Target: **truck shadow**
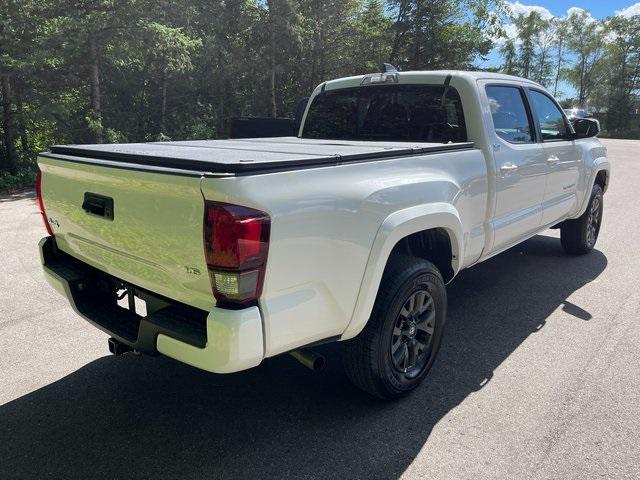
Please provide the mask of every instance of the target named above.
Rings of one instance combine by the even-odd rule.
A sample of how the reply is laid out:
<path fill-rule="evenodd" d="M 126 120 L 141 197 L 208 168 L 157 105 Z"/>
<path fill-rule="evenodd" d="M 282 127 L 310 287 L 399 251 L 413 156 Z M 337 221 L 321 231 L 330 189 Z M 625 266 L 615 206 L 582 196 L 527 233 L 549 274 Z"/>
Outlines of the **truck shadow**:
<path fill-rule="evenodd" d="M 543 328 L 550 314 L 561 306 L 579 322 L 592 318 L 589 313 L 565 300 L 575 291 L 596 278 L 607 266 L 606 258 L 599 250 L 582 257 L 564 257 L 557 239 L 541 235 L 460 275 L 450 286 L 450 316 L 439 360 L 424 385 L 410 396 L 392 404 L 374 400 L 354 389 L 344 377 L 337 358 L 330 357 L 329 370 L 314 375 L 288 357 L 273 358 L 252 371 L 226 376 L 209 375 L 164 358 L 133 357 L 102 357 L 60 380 L 0 407 L 0 478 L 319 478 L 398 478 L 421 450 L 437 422 L 474 392 L 486 385 L 496 368 L 530 335 Z M 327 356 L 338 352 L 337 346 L 325 346 Z"/>

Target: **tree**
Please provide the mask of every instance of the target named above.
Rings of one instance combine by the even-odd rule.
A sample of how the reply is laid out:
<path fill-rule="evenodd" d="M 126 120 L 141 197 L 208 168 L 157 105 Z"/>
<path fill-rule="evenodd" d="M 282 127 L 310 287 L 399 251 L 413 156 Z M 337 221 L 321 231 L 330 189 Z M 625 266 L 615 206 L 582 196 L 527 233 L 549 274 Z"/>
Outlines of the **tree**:
<path fill-rule="evenodd" d="M 549 84 L 553 68 L 553 49 L 557 41 L 555 26 L 555 18 L 548 19 L 543 17 L 539 11 L 535 10 L 525 13 L 506 8 L 506 19 L 510 24 L 510 28 L 505 28 L 501 35 L 504 39 L 499 51 L 504 59 L 504 62 L 500 69 L 503 73 L 522 76 L 533 80 L 543 85 Z"/>
<path fill-rule="evenodd" d="M 15 136 L 13 106 L 13 99 L 11 81 L 11 75 L 7 73 L 1 75 L 2 90 L 3 116 L 4 150 L 3 162 L 0 166 L 6 171 L 12 173 L 16 173 L 17 162 L 17 158 L 15 146 Z"/>
<path fill-rule="evenodd" d="M 297 20 L 292 4 L 287 0 L 267 0 L 267 15 L 266 15 L 268 35 L 268 41 L 265 43 L 269 46 L 265 56 L 269 59 L 269 83 L 270 111 L 271 116 L 277 117 L 278 113 L 278 105 L 277 94 L 279 73 L 286 69 L 285 65 L 289 64 L 291 50 L 296 49 L 297 45 L 295 31 Z"/>
<path fill-rule="evenodd" d="M 581 107 L 585 107 L 592 89 L 599 80 L 597 76 L 599 65 L 602 59 L 603 51 L 604 35 L 602 25 L 591 17 L 586 11 L 579 9 L 573 9 L 567 19 L 567 48 L 576 58 L 576 63 L 566 70 L 568 80 L 576 89 L 578 93 L 578 102 Z"/>
<path fill-rule="evenodd" d="M 500 69 L 504 73 L 511 75 L 518 75 L 519 71 L 517 54 L 517 50 L 513 39 L 509 38 L 501 45 L 499 50 L 501 54 L 504 58 L 504 62 Z"/>
<path fill-rule="evenodd" d="M 394 16 L 394 37 L 389 60 L 406 69 L 414 69 L 469 68 L 477 58 L 487 55 L 492 48 L 491 32 L 495 25 L 496 17 L 486 14 L 493 2 L 482 0 L 461 2 L 452 0 L 390 0 L 390 6 Z"/>
<path fill-rule="evenodd" d="M 152 78 L 159 79 L 160 87 L 160 111 L 159 132 L 161 136 L 166 132 L 167 102 L 167 91 L 169 81 L 172 75 L 185 73 L 193 69 L 192 56 L 196 50 L 202 46 L 201 40 L 191 37 L 183 32 L 181 28 L 173 28 L 156 22 L 152 22 L 141 26 L 145 45 L 144 51 L 149 52 L 144 62 L 149 66 L 147 70 Z"/>
<path fill-rule="evenodd" d="M 230 117 L 245 115 L 286 115 L 318 84 L 331 78 L 377 71 L 382 62 L 389 61 L 402 69 L 471 69 L 490 52 L 499 33 L 501 16 L 505 10 L 499 0 L 224 0 L 3 0 L 0 4 L 0 171 L 18 172 L 33 167 L 34 154 L 56 143 L 112 142 L 225 137 Z M 557 90 L 564 77 L 580 92 L 580 102 L 596 102 L 619 114 L 620 127 L 637 104 L 638 80 L 637 19 L 596 24 L 587 14 L 573 8 L 571 18 L 547 20 L 538 13 L 510 19 L 516 35 L 501 43 L 502 72 L 530 77 Z"/>
<path fill-rule="evenodd" d="M 140 20 L 151 5 L 144 0 L 64 0 L 60 2 L 45 3 L 39 13 L 47 23 L 47 34 L 42 44 L 47 46 L 49 50 L 56 48 L 57 52 L 51 52 L 51 57 L 60 56 L 62 61 L 58 65 L 74 71 L 80 69 L 85 70 L 78 79 L 81 85 L 87 86 L 89 108 L 85 118 L 94 141 L 101 143 L 104 138 L 102 90 L 102 70 L 106 54 L 113 45 L 132 35 L 140 27 Z"/>
<path fill-rule="evenodd" d="M 537 40 L 537 53 L 534 59 L 534 69 L 532 77 L 535 81 L 545 86 L 549 85 L 553 69 L 553 57 L 552 59 L 553 48 L 557 40 L 556 32 L 553 26 L 552 20 L 546 20 L 541 18 L 539 22 Z"/>
<path fill-rule="evenodd" d="M 558 86 L 564 61 L 564 40 L 566 24 L 564 20 L 556 17 L 552 21 L 551 23 L 557 47 L 555 72 L 553 93 L 555 97 L 558 92 Z"/>
<path fill-rule="evenodd" d="M 604 33 L 608 41 L 604 44 L 605 55 L 601 62 L 602 69 L 607 73 L 609 80 L 594 88 L 595 94 L 599 94 L 601 104 L 605 105 L 608 111 L 607 120 L 607 128 L 616 131 L 626 129 L 630 125 L 630 113 L 638 103 L 638 90 L 640 90 L 640 17 L 632 17 L 628 18 L 616 16 L 606 20 Z"/>
<path fill-rule="evenodd" d="M 518 37 L 520 41 L 518 60 L 522 76 L 526 78 L 530 77 L 533 60 L 535 53 L 535 38 L 539 32 L 537 28 L 540 17 L 538 13 L 534 11 L 527 15 L 520 15 L 514 18 L 513 22 L 516 27 L 518 33 Z"/>
<path fill-rule="evenodd" d="M 0 90 L 2 101 L 2 129 L 3 135 L 2 150 L 0 154 L 0 169 L 15 173 L 19 166 L 19 153 L 26 157 L 30 157 L 30 149 L 23 100 L 30 83 L 29 79 L 31 71 L 30 64 L 32 60 L 32 44 L 34 36 L 40 31 L 40 27 L 35 24 L 33 12 L 34 4 L 30 1 L 5 0 L 0 6 Z M 17 142 L 18 137 L 21 141 L 20 152 L 18 151 Z"/>

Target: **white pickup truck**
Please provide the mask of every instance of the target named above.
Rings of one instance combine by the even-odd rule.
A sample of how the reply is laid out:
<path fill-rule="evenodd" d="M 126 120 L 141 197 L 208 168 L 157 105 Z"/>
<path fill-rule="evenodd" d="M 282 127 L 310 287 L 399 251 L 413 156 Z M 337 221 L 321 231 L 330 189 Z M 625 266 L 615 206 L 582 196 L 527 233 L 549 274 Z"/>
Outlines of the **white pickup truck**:
<path fill-rule="evenodd" d="M 320 358 L 308 347 L 327 342 L 342 341 L 345 370 L 356 385 L 377 396 L 389 399 L 414 389 L 432 366 L 441 340 L 447 311 L 446 285 L 460 272 L 548 228 L 560 228 L 562 245 L 568 254 L 584 254 L 593 249 L 599 232 L 610 168 L 605 149 L 595 137 L 599 128 L 586 118 L 570 124 L 561 108 L 543 87 L 529 80 L 497 74 L 459 71 L 400 72 L 387 68 L 385 72 L 326 81 L 312 92 L 297 137 L 107 145 L 58 146 L 39 156 L 38 199 L 49 235 L 40 242 L 41 257 L 48 283 L 67 297 L 78 314 L 110 335 L 110 348 L 115 354 L 133 350 L 154 355 L 159 353 L 207 371 L 225 374 L 255 367 L 268 357 L 290 352 L 304 363 L 318 366 Z"/>

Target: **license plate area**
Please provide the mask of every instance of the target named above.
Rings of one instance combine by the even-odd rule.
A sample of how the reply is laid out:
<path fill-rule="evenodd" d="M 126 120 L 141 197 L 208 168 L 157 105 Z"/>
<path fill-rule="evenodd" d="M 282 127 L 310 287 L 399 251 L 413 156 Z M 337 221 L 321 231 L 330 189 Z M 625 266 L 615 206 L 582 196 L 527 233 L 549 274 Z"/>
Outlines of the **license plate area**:
<path fill-rule="evenodd" d="M 135 289 L 127 286 L 124 286 L 116 291 L 117 299 L 117 304 L 119 307 L 129 311 L 134 314 L 144 318 L 147 316 L 147 303 L 144 299 L 137 295 Z"/>

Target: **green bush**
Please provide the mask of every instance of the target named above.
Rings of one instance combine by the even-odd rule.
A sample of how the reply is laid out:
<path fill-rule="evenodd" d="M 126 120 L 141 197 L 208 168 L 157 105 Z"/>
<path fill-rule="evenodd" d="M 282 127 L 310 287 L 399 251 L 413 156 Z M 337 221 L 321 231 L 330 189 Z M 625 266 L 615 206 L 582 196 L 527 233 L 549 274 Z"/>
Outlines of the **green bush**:
<path fill-rule="evenodd" d="M 37 171 L 37 167 L 33 166 L 27 166 L 20 170 L 14 175 L 4 172 L 0 172 L 0 193 L 11 193 L 29 188 L 33 188 L 35 183 L 35 179 Z"/>
<path fill-rule="evenodd" d="M 632 127 L 613 130 L 604 130 L 598 135 L 603 138 L 626 139 L 640 139 L 640 126 L 632 126 Z"/>

